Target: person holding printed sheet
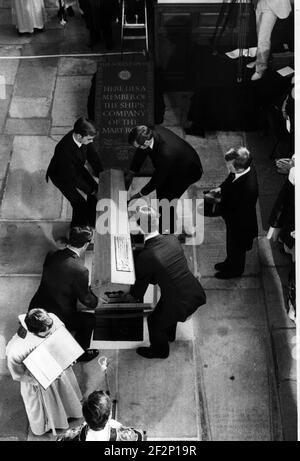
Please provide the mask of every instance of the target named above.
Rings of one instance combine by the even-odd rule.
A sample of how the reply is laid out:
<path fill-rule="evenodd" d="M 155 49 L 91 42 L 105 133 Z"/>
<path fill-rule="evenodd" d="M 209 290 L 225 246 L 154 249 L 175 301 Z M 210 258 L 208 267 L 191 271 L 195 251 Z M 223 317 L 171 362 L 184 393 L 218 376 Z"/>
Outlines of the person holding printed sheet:
<path fill-rule="evenodd" d="M 82 418 L 82 412 L 81 403 L 82 395 L 74 373 L 71 367 L 68 368 L 45 390 L 29 372 L 23 362 L 33 350 L 43 342 L 45 338 L 63 325 L 63 324 L 54 313 L 48 313 L 42 309 L 33 309 L 25 315 L 19 315 L 20 325 L 18 331 L 12 338 L 7 345 L 6 350 L 8 368 L 14 381 L 19 381 L 21 394 L 25 407 L 31 430 L 35 435 L 42 435 L 52 429 L 55 434 L 55 429 L 66 429 L 69 427 L 68 418 Z"/>

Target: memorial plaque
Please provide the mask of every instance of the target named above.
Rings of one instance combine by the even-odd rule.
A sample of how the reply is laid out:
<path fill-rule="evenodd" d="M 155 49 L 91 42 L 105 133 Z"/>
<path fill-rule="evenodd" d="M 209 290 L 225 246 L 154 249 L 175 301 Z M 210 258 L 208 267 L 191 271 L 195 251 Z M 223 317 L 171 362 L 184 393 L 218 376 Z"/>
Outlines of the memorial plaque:
<path fill-rule="evenodd" d="M 130 256 L 132 249 L 131 251 L 130 237 L 128 236 L 114 236 L 115 250 L 116 266 L 116 270 L 119 271 L 125 272 L 129 272 L 133 271 L 132 262 Z"/>
<path fill-rule="evenodd" d="M 105 168 L 110 168 L 127 169 L 134 153 L 134 149 L 128 143 L 128 134 L 133 127 L 144 124 L 149 125 L 154 125 L 154 119 L 153 111 L 154 103 L 153 78 L 153 66 L 151 62 L 132 62 L 124 61 L 122 62 L 109 62 L 99 63 L 96 78 L 95 109 L 95 117 L 99 135 L 97 139 L 98 148 L 101 154 L 102 161 Z M 141 172 L 144 174 L 151 174 L 153 170 L 152 166 L 150 162 L 144 164 Z"/>

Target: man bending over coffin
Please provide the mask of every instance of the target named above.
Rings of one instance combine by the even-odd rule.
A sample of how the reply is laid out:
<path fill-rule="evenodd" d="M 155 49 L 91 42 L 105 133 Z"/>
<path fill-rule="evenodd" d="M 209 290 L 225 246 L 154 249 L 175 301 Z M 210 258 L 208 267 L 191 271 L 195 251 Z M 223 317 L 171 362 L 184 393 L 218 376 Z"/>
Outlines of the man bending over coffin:
<path fill-rule="evenodd" d="M 88 225 L 94 227 L 95 223 L 98 184 L 93 177 L 99 177 L 99 174 L 103 169 L 99 155 L 93 145 L 94 138 L 98 134 L 93 122 L 81 116 L 75 123 L 73 130 L 66 134 L 57 145 L 46 174 L 46 181 L 49 177 L 53 184 L 57 187 L 70 203 L 73 209 L 71 227 Z"/>
<path fill-rule="evenodd" d="M 90 341 L 95 321 L 94 314 L 77 311 L 77 304 L 78 301 L 89 309 L 95 309 L 98 303 L 98 298 L 94 295 L 89 286 L 89 275 L 88 270 L 82 262 L 81 257 L 85 252 L 93 236 L 93 229 L 87 226 L 85 227 L 75 227 L 71 229 L 69 237 L 69 243 L 66 248 L 48 253 L 44 263 L 42 277 L 40 285 L 37 291 L 31 300 L 29 309 L 41 307 L 47 311 L 56 314 L 70 332 L 74 331 L 76 340 L 86 352 L 77 361 L 86 362 L 92 360 L 97 356 L 99 352 L 93 349 L 89 349 Z"/>
<path fill-rule="evenodd" d="M 169 130 L 161 126 L 157 126 L 153 129 L 143 125 L 133 128 L 129 134 L 128 139 L 129 144 L 136 148 L 136 151 L 131 164 L 130 170 L 124 178 L 128 189 L 134 176 L 140 169 L 145 160 L 149 156 L 155 169 L 150 181 L 137 193 L 132 196 L 129 200 L 133 200 L 148 194 L 155 190 L 158 201 L 165 199 L 170 202 L 180 198 L 188 188 L 192 184 L 201 179 L 203 171 L 201 163 L 198 154 L 190 144 Z M 161 229 L 164 233 L 174 233 L 175 216 L 171 215 L 171 227 L 168 231 Z M 173 213 L 172 207 L 170 212 Z"/>
<path fill-rule="evenodd" d="M 138 256 L 135 264 L 136 274 L 136 281 L 126 296 L 126 300 L 130 301 L 143 298 L 149 284 L 158 284 L 161 292 L 161 297 L 153 312 L 147 318 L 149 331 L 150 347 L 141 347 L 136 350 L 138 354 L 146 358 L 167 358 L 169 354 L 169 342 L 175 341 L 177 321 L 183 322 L 201 306 L 206 303 L 206 295 L 200 283 L 194 276 L 189 269 L 184 253 L 178 240 L 174 235 L 160 235 L 158 231 L 159 223 L 159 213 L 151 207 L 143 206 L 138 209 L 137 222 L 145 236 L 145 246 Z"/>

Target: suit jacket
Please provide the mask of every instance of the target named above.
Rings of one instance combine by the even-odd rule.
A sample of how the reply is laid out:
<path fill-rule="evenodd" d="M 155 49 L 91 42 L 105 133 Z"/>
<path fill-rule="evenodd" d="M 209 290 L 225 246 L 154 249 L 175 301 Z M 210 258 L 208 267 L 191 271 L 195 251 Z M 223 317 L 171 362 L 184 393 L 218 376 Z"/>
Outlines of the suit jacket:
<path fill-rule="evenodd" d="M 262 0 L 266 2 L 269 8 L 278 18 L 283 19 L 287 18 L 289 15 L 291 11 L 291 5 L 290 0 Z"/>
<path fill-rule="evenodd" d="M 154 137 L 154 142 L 153 149 L 149 148 L 145 149 L 137 149 L 131 164 L 130 169 L 135 172 L 139 171 L 147 156 L 150 157 L 155 170 L 150 181 L 142 188 L 141 192 L 146 196 L 155 189 L 159 199 L 163 190 L 165 193 L 168 189 L 168 184 L 176 185 L 174 192 L 178 191 L 179 196 L 169 198 L 179 198 L 189 185 L 200 179 L 203 171 L 201 163 L 197 153 L 191 145 L 168 129 L 157 125 L 153 131 Z M 182 184 L 185 188 L 182 192 Z M 166 194 L 162 194 L 167 198 Z"/>
<path fill-rule="evenodd" d="M 146 241 L 144 248 L 137 257 L 136 266 L 136 281 L 134 285 L 131 289 L 131 294 L 140 300 L 146 291 L 149 284 L 158 284 L 161 291 L 161 296 L 157 308 L 160 313 L 160 323 L 163 327 L 167 327 L 179 321 L 185 321 L 187 317 L 193 313 L 197 308 L 206 303 L 206 295 L 200 283 L 194 276 L 189 269 L 181 246 L 177 238 L 173 235 L 159 235 Z"/>
<path fill-rule="evenodd" d="M 67 325 L 72 321 L 72 317 L 77 311 L 77 303 L 78 299 L 86 307 L 94 309 L 97 305 L 98 299 L 90 290 L 89 285 L 88 269 L 83 264 L 76 253 L 67 248 L 65 249 L 51 252 L 47 255 L 44 263 L 42 277 L 40 285 L 30 304 L 30 309 L 39 307 L 55 314 Z"/>
<path fill-rule="evenodd" d="M 96 151 L 92 143 L 87 145 L 83 145 L 79 148 L 73 139 L 73 131 L 71 131 L 60 140 L 55 149 L 54 155 L 51 160 L 47 171 L 46 178 L 51 177 L 50 178 L 56 185 L 65 186 L 72 186 L 77 188 L 88 194 L 93 193 L 97 188 L 97 184 L 92 176 L 84 166 L 87 160 L 92 168 L 95 175 L 98 176 L 103 169 L 99 155 Z"/>
<path fill-rule="evenodd" d="M 238 246 L 251 249 L 254 238 L 258 235 L 258 231 L 256 211 L 256 204 L 258 196 L 258 186 L 255 168 L 251 165 L 250 171 L 237 179 L 233 182 L 235 176 L 232 172 L 221 185 L 221 192 L 220 215 L 224 218 L 227 228 Z"/>

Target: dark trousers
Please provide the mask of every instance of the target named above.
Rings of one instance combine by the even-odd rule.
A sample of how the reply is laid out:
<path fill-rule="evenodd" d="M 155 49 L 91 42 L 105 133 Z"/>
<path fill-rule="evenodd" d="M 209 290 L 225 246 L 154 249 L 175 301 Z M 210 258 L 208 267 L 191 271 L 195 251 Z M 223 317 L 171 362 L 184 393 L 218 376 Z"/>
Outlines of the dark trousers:
<path fill-rule="evenodd" d="M 91 337 L 93 331 L 95 326 L 95 315 L 88 313 L 77 312 L 70 320 L 65 322 L 66 328 L 71 332 L 75 332 L 74 338 L 80 345 L 84 350 L 88 349 L 90 345 Z"/>
<path fill-rule="evenodd" d="M 157 199 L 160 200 L 166 199 L 168 202 L 174 201 L 174 206 L 163 208 L 165 207 L 159 207 L 160 219 L 159 229 L 160 233 L 165 233 L 166 227 L 171 235 L 177 231 L 176 226 L 176 221 L 182 217 L 177 216 L 176 209 L 176 203 L 184 193 L 189 187 L 191 185 L 200 179 L 202 175 L 202 171 L 196 169 L 191 175 L 187 176 L 180 177 L 176 176 L 170 176 L 159 190 L 157 190 Z M 165 223 L 164 220 L 164 211 L 167 218 Z M 171 226 L 167 227 L 168 221 Z M 181 231 L 181 227 L 179 230 Z"/>
<path fill-rule="evenodd" d="M 113 43 L 112 22 L 114 18 L 114 14 L 109 5 L 107 1 L 105 6 L 103 3 L 98 0 L 84 0 L 86 1 L 81 1 L 80 6 L 84 13 L 87 28 L 89 29 L 91 42 L 95 44 L 101 41 L 102 36 L 107 47 L 110 48 Z M 111 0 L 112 3 L 115 3 L 115 0 Z"/>
<path fill-rule="evenodd" d="M 161 326 L 161 318 L 160 311 L 162 308 L 162 304 L 159 302 L 154 311 L 147 319 L 149 334 L 150 346 L 153 351 L 164 354 L 165 353 L 169 353 L 169 341 L 174 341 L 176 336 L 176 332 L 177 322 L 167 327 Z"/>
<path fill-rule="evenodd" d="M 96 211 L 96 207 L 97 201 L 96 197 L 91 195 L 87 195 L 86 201 L 73 185 L 65 185 L 57 182 L 51 179 L 53 183 L 61 192 L 70 203 L 73 209 L 71 227 L 88 225 L 94 227 L 95 227 Z"/>
<path fill-rule="evenodd" d="M 230 227 L 226 226 L 226 248 L 227 256 L 225 261 L 226 271 L 238 274 L 243 274 L 245 267 L 246 255 L 246 251 L 245 247 L 238 242 L 234 238 Z"/>

